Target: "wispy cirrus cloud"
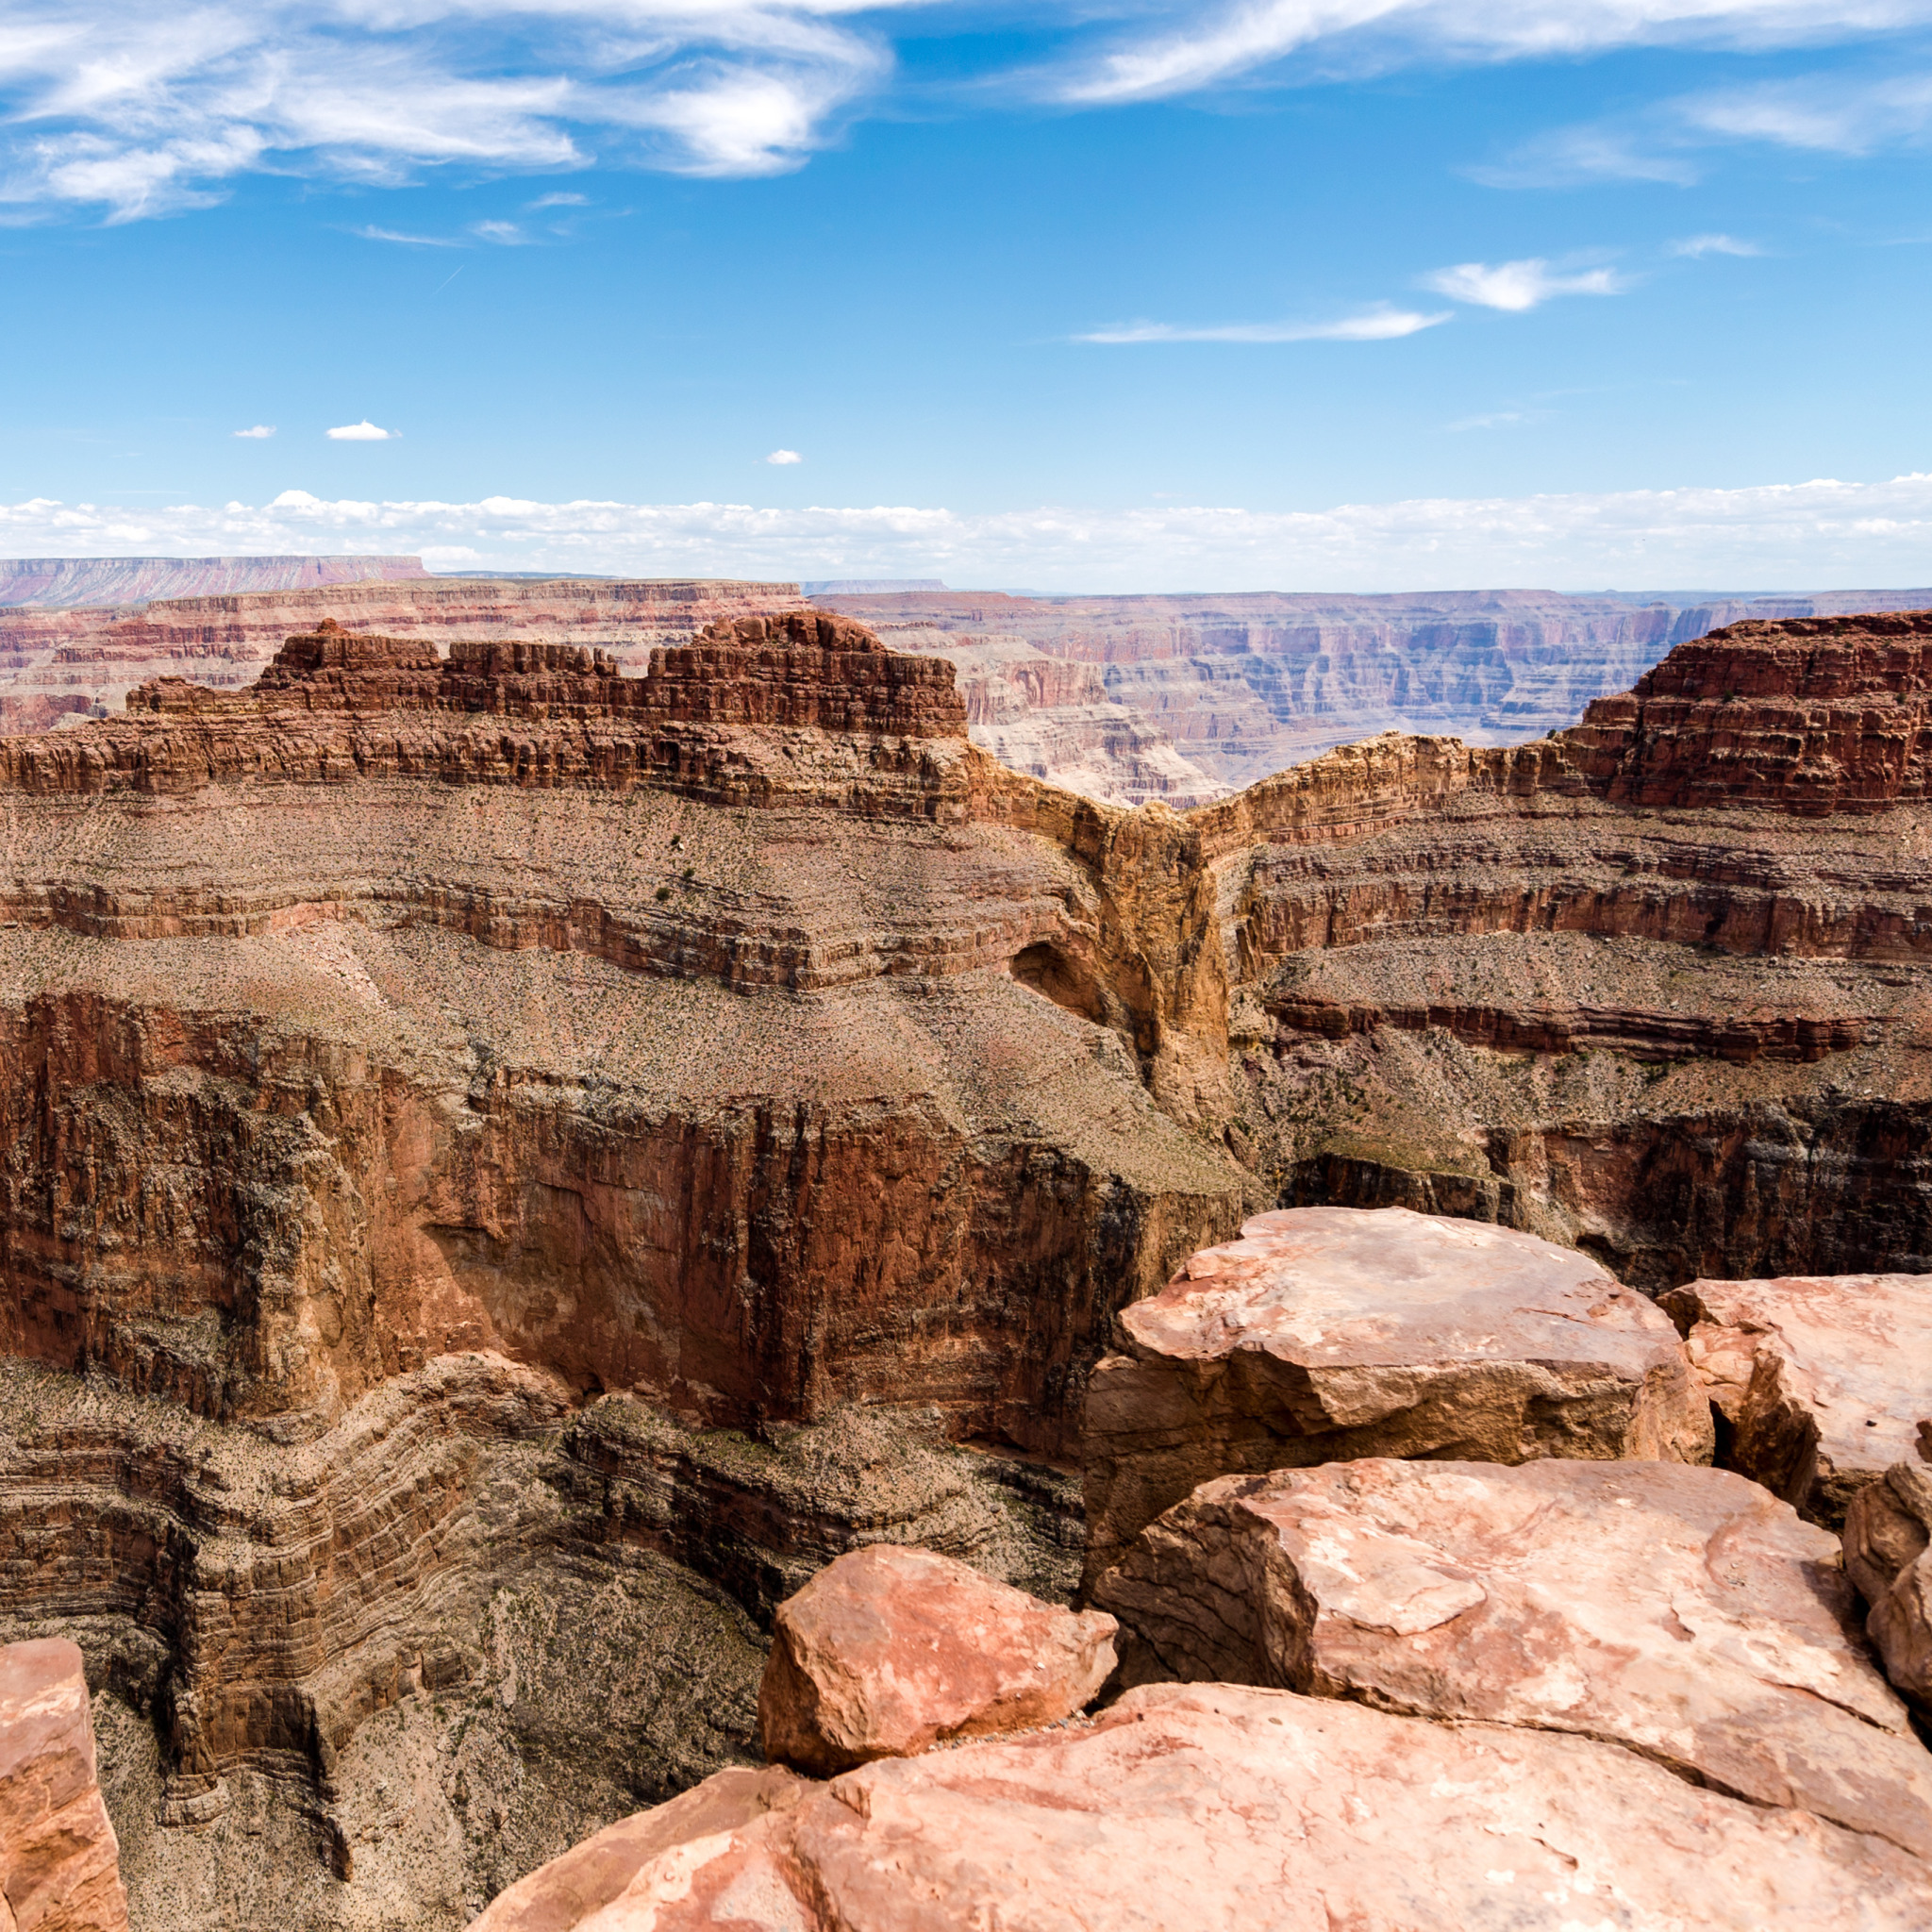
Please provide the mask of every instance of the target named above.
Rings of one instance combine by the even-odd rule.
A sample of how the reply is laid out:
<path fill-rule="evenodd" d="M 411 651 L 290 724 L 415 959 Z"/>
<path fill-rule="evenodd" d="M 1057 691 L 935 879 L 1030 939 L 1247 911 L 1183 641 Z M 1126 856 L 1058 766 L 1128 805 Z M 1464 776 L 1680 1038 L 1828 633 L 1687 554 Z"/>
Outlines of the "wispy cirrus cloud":
<path fill-rule="evenodd" d="M 1561 188 L 1600 180 L 1651 180 L 1689 185 L 1701 178 L 1713 150 L 1754 144 L 1853 158 L 1925 145 L 1932 137 L 1932 72 L 1862 73 L 1854 71 L 1732 84 L 1667 99 L 1619 118 L 1547 130 L 1516 145 L 1500 158 L 1468 170 L 1474 179 L 1502 188 Z"/>
<path fill-rule="evenodd" d="M 1536 258 L 1499 263 L 1466 262 L 1432 272 L 1422 278 L 1424 287 L 1461 302 L 1510 312 L 1525 312 L 1553 298 L 1567 295 L 1610 295 L 1624 292 L 1632 285 L 1628 277 L 1608 267 L 1556 269 L 1545 258 Z"/>
<path fill-rule="evenodd" d="M 244 440 L 267 440 L 275 437 L 275 429 L 274 425 L 258 425 L 232 432 L 235 438 Z"/>
<path fill-rule="evenodd" d="M 1300 58 L 1293 78 L 1399 67 L 1422 59 L 1476 61 L 1566 58 L 1641 45 L 1761 49 L 1850 41 L 1924 25 L 1932 12 L 1921 0 L 1230 0 L 1213 8 L 1176 4 L 1144 12 L 1127 34 L 1074 68 L 1058 85 L 1061 99 L 1087 104 L 1163 98 L 1253 76 Z"/>
<path fill-rule="evenodd" d="M 10 0 L 0 26 L 0 221 L 92 208 L 122 222 L 205 205 L 251 170 L 325 175 L 376 186 L 405 183 L 439 167 L 541 175 L 601 162 L 706 176 L 766 175 L 799 166 L 891 88 L 894 25 L 924 0 Z M 1088 108 L 1277 81 L 1309 85 L 1422 63 L 1567 59 L 1630 47 L 1772 48 L 1847 44 L 1932 25 L 1932 0 L 1043 0 L 1029 16 L 1048 52 L 1027 72 L 976 72 L 952 93 L 956 106 L 1028 97 Z M 1832 144 L 1874 137 L 1823 99 L 1736 94 L 1705 107 L 1708 138 L 1765 138 Z M 1541 166 L 1682 179 L 1692 168 L 1680 152 L 1611 129 L 1568 131 L 1569 156 L 1543 156 Z M 988 45 L 971 0 L 951 14 L 964 46 Z M 1910 117 L 1902 80 L 1892 113 Z M 1522 174 L 1535 156 L 1496 164 Z"/>
<path fill-rule="evenodd" d="M 1679 239 L 1667 244 L 1666 253 L 1676 258 L 1698 259 L 1713 255 L 1740 258 L 1762 257 L 1764 250 L 1757 243 L 1723 233 L 1706 233 Z"/>
<path fill-rule="evenodd" d="M 491 568 L 788 579 L 940 576 L 957 585 L 1024 583 L 1062 591 L 1250 589 L 1410 590 L 1521 584 L 1576 589 L 1725 583 L 1760 589 L 1923 583 L 1932 547 L 1932 474 L 1868 483 L 1826 479 L 1750 487 L 1345 504 L 1315 512 L 1171 505 L 1124 509 L 1046 507 L 974 514 L 919 506 L 781 508 L 728 504 L 550 503 L 495 496 L 469 502 L 328 500 L 292 490 L 259 507 L 132 508 L 35 499 L 0 508 L 0 554 L 76 555 L 383 552 L 422 554 L 432 569 Z"/>
<path fill-rule="evenodd" d="M 870 21 L 909 0 L 414 0 L 406 8 L 333 0 L 13 0 L 0 35 L 0 208 L 100 208 L 119 221 L 204 205 L 233 176 L 257 168 L 321 174 L 381 186 L 455 163 L 527 173 L 581 167 L 595 155 L 695 175 L 766 175 L 796 166 L 835 132 L 841 114 L 891 70 L 891 52 Z"/>
<path fill-rule="evenodd" d="M 1352 315 L 1325 322 L 1239 324 L 1201 325 L 1143 322 L 1117 325 L 1079 334 L 1072 339 L 1081 342 L 1114 345 L 1183 342 L 1208 342 L 1261 344 L 1324 341 L 1375 341 L 1405 338 L 1451 320 L 1451 311 L 1423 312 L 1378 305 Z"/>

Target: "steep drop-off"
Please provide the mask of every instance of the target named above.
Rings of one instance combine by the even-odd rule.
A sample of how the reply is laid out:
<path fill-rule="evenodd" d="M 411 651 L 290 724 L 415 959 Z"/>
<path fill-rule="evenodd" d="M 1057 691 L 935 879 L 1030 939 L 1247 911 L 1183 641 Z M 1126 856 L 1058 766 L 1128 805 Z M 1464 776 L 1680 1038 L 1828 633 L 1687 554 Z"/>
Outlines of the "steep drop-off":
<path fill-rule="evenodd" d="M 1568 733 L 1515 748 L 1377 737 L 1190 812 L 1098 805 L 1011 771 L 967 741 L 970 704 L 942 658 L 891 652 L 849 619 L 738 614 L 651 655 L 641 677 L 583 644 L 303 632 L 242 692 L 167 678 L 140 688 L 125 716 L 0 741 L 0 1293 L 7 1507 L 0 1524 L 0 1636 L 73 1634 L 87 1652 L 137 1932 L 457 1926 L 520 1871 L 750 1748 L 751 1697 L 772 1605 L 841 1548 L 882 1538 L 934 1546 L 1054 1595 L 1077 1573 L 1081 1396 L 1119 1311 L 1259 1207 L 1397 1203 L 1501 1222 L 1587 1250 L 1637 1286 L 1932 1262 L 1932 813 L 1925 797 L 1929 615 L 1741 627 L 1689 647 Z"/>

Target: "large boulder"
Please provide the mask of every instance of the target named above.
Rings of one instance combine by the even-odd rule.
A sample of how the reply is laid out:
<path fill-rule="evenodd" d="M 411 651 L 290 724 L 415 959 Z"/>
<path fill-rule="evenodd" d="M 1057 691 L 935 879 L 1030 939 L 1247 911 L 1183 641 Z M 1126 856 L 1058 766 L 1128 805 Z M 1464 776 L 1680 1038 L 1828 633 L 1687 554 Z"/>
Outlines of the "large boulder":
<path fill-rule="evenodd" d="M 770 1811 L 786 1809 L 813 1787 L 780 1766 L 756 1770 L 738 1766 L 712 1774 L 675 1799 L 616 1822 L 506 1890 L 473 1924 L 472 1932 L 566 1932 L 623 1893 L 641 1870 L 681 1845 L 749 1825 Z"/>
<path fill-rule="evenodd" d="M 1846 1512 L 1843 1549 L 1847 1572 L 1871 1607 L 1867 1627 L 1893 1684 L 1924 1711 L 1932 1715 L 1932 1470 L 1917 1460 L 1893 1465 L 1880 1481 L 1866 1485 L 1853 1496 Z"/>
<path fill-rule="evenodd" d="M 1663 1463 L 1542 1460 L 1519 1467 L 1376 1459 L 1210 1482 L 1150 1525 L 1093 1596 L 1120 1619 L 1125 1679 L 1222 1680 L 1284 1687 L 1433 1718 L 1510 1724 L 1616 1740 L 1693 1780 L 1766 1806 L 1797 1807 L 1932 1858 L 1932 1760 L 1867 1651 L 1833 1539 L 1740 1475 Z"/>
<path fill-rule="evenodd" d="M 1546 1457 L 1711 1460 L 1712 1421 L 1670 1320 L 1644 1295 L 1624 1287 L 1584 1255 L 1505 1227 L 1408 1211 L 1315 1208 L 1266 1213 L 1246 1223 L 1238 1241 L 1193 1255 L 1163 1291 L 1126 1308 L 1119 1319 L 1127 1352 L 1102 1359 L 1090 1378 L 1085 1419 L 1090 1584 L 1146 1524 L 1217 1475 L 1381 1456 L 1458 1457 L 1512 1464 Z"/>
<path fill-rule="evenodd" d="M 1078 1710 L 1095 1695 L 1114 1669 L 1114 1618 L 1098 1612 L 1068 1612 L 990 1578 L 960 1562 L 920 1549 L 877 1545 L 848 1553 L 828 1565 L 778 1608 L 758 1708 L 766 1756 L 825 1775 L 882 1757 L 914 1755 L 938 1742 L 1054 1723 Z"/>
<path fill-rule="evenodd" d="M 23 1932 L 127 1932 L 127 1908 L 119 1874 L 118 1843 L 98 1789 L 91 1707 L 80 1651 L 70 1641 L 50 1639 L 0 1647 L 0 1929 Z"/>
<path fill-rule="evenodd" d="M 1887 1274 L 1727 1281 L 1698 1279 L 1659 1298 L 1686 1331 L 1692 1368 L 1728 1425 L 1721 1459 L 1832 1528 L 1840 1525 L 1850 1496 L 1920 1447 L 1922 1424 L 1932 1430 L 1932 1274 Z"/>
<path fill-rule="evenodd" d="M 864 1767 L 744 1827 L 684 1843 L 639 1872 L 622 1895 L 581 1922 L 582 1932 L 952 1932 L 968 1925 L 1043 1932 L 1082 1925 L 1115 1932 L 1524 1932 L 1567 1926 L 1605 1932 L 1694 1926 L 1700 1932 L 1920 1932 L 1932 1919 L 1932 1873 L 1891 1844 L 1797 1811 L 1763 1808 L 1700 1788 L 1616 1745 L 1534 1730 L 1436 1724 L 1274 1690 L 1167 1685 L 1134 1690 L 1093 1724 Z"/>

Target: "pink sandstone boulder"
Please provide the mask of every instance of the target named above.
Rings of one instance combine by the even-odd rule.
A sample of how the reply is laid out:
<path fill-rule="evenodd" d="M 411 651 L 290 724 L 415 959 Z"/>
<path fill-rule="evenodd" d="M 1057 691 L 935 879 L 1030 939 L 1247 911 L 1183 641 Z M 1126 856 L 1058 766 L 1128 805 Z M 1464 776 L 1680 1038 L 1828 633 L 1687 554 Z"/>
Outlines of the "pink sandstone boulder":
<path fill-rule="evenodd" d="M 924 1549 L 875 1544 L 840 1557 L 779 1607 L 758 1706 L 766 1757 L 825 1774 L 876 1758 L 915 1755 L 939 1742 L 1053 1723 L 1079 1710 L 1096 1694 L 1114 1668 L 1114 1619 L 1102 1613 L 1065 1611 Z"/>
<path fill-rule="evenodd" d="M 1218 1680 L 1278 1686 L 1431 1718 L 1492 1722 L 1615 1740 L 1697 1782 L 1764 1806 L 1795 1807 L 1932 1858 L 1932 1757 L 1914 1737 L 1907 1712 L 1870 1657 L 1833 1538 L 1740 1475 L 1657 1462 L 1542 1460 L 1520 1466 L 1372 1459 L 1209 1482 L 1150 1525 L 1092 1594 L 1121 1620 L 1124 1680 Z"/>
<path fill-rule="evenodd" d="M 1790 1809 L 1765 1809 L 1693 1785 L 1624 1748 L 1583 1738 L 1485 1724 L 1449 1725 L 1267 1689 L 1163 1685 L 1134 1690 L 1093 1723 L 861 1768 L 745 1826 L 683 1843 L 638 1872 L 621 1895 L 578 1923 L 587 1932 L 953 1932 L 974 1927 L 1013 1932 L 1921 1932 L 1932 1919 L 1932 1872 L 1890 1843 Z"/>
<path fill-rule="evenodd" d="M 532 1873 L 499 1895 L 473 1924 L 472 1932 L 566 1932 L 622 1893 L 640 1871 L 679 1845 L 747 1826 L 769 1811 L 786 1809 L 814 1787 L 779 1766 L 759 1769 L 733 1768 L 719 1772 L 670 1802 L 619 1821 Z"/>
<path fill-rule="evenodd" d="M 97 1785 L 91 1707 L 80 1651 L 67 1641 L 36 1641 L 0 1647 L 0 1932 L 126 1932 L 127 1911 L 118 1868 L 118 1844 Z"/>
<path fill-rule="evenodd" d="M 1314 1208 L 1266 1213 L 1244 1224 L 1241 1240 L 1193 1255 L 1163 1291 L 1124 1310 L 1119 1320 L 1127 1353 L 1102 1359 L 1091 1377 L 1084 1414 L 1090 1584 L 1154 1518 L 1214 1476 L 1376 1456 L 1454 1457 L 1513 1464 L 1545 1457 L 1710 1461 L 1712 1422 L 1671 1321 L 1642 1294 L 1624 1288 L 1584 1255 L 1507 1228 L 1407 1210 Z"/>
<path fill-rule="evenodd" d="M 1880 1480 L 1858 1490 L 1847 1507 L 1843 1546 L 1846 1571 L 1871 1607 L 1867 1627 L 1893 1684 L 1924 1710 L 1932 1714 L 1932 1470 L 1917 1460 L 1894 1464 Z"/>
<path fill-rule="evenodd" d="M 1729 1427 L 1723 1462 L 1764 1485 L 1813 1519 L 1837 1528 L 1852 1495 L 1900 1459 L 1917 1459 L 1923 1424 L 1932 1423 L 1932 1275 L 1891 1274 L 1734 1281 L 1696 1280 L 1659 1298 L 1686 1330 L 1692 1369 Z"/>

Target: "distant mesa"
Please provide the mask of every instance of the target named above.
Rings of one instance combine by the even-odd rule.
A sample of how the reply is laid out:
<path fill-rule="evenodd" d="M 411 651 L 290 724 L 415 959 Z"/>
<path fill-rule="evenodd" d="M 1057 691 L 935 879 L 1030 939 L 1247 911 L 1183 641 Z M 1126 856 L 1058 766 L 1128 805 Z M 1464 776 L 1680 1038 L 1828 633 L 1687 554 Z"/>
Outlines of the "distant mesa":
<path fill-rule="evenodd" d="M 201 557 L 197 558 L 56 558 L 0 559 L 0 606 L 37 605 L 69 608 L 142 602 L 164 598 L 285 590 L 368 581 L 397 581 L 426 576 L 421 558 L 395 556 L 287 556 Z"/>
<path fill-rule="evenodd" d="M 941 580 L 929 578 L 846 578 L 842 579 L 803 580 L 799 588 L 806 596 L 894 595 L 925 592 L 949 593 L 949 588 Z"/>

